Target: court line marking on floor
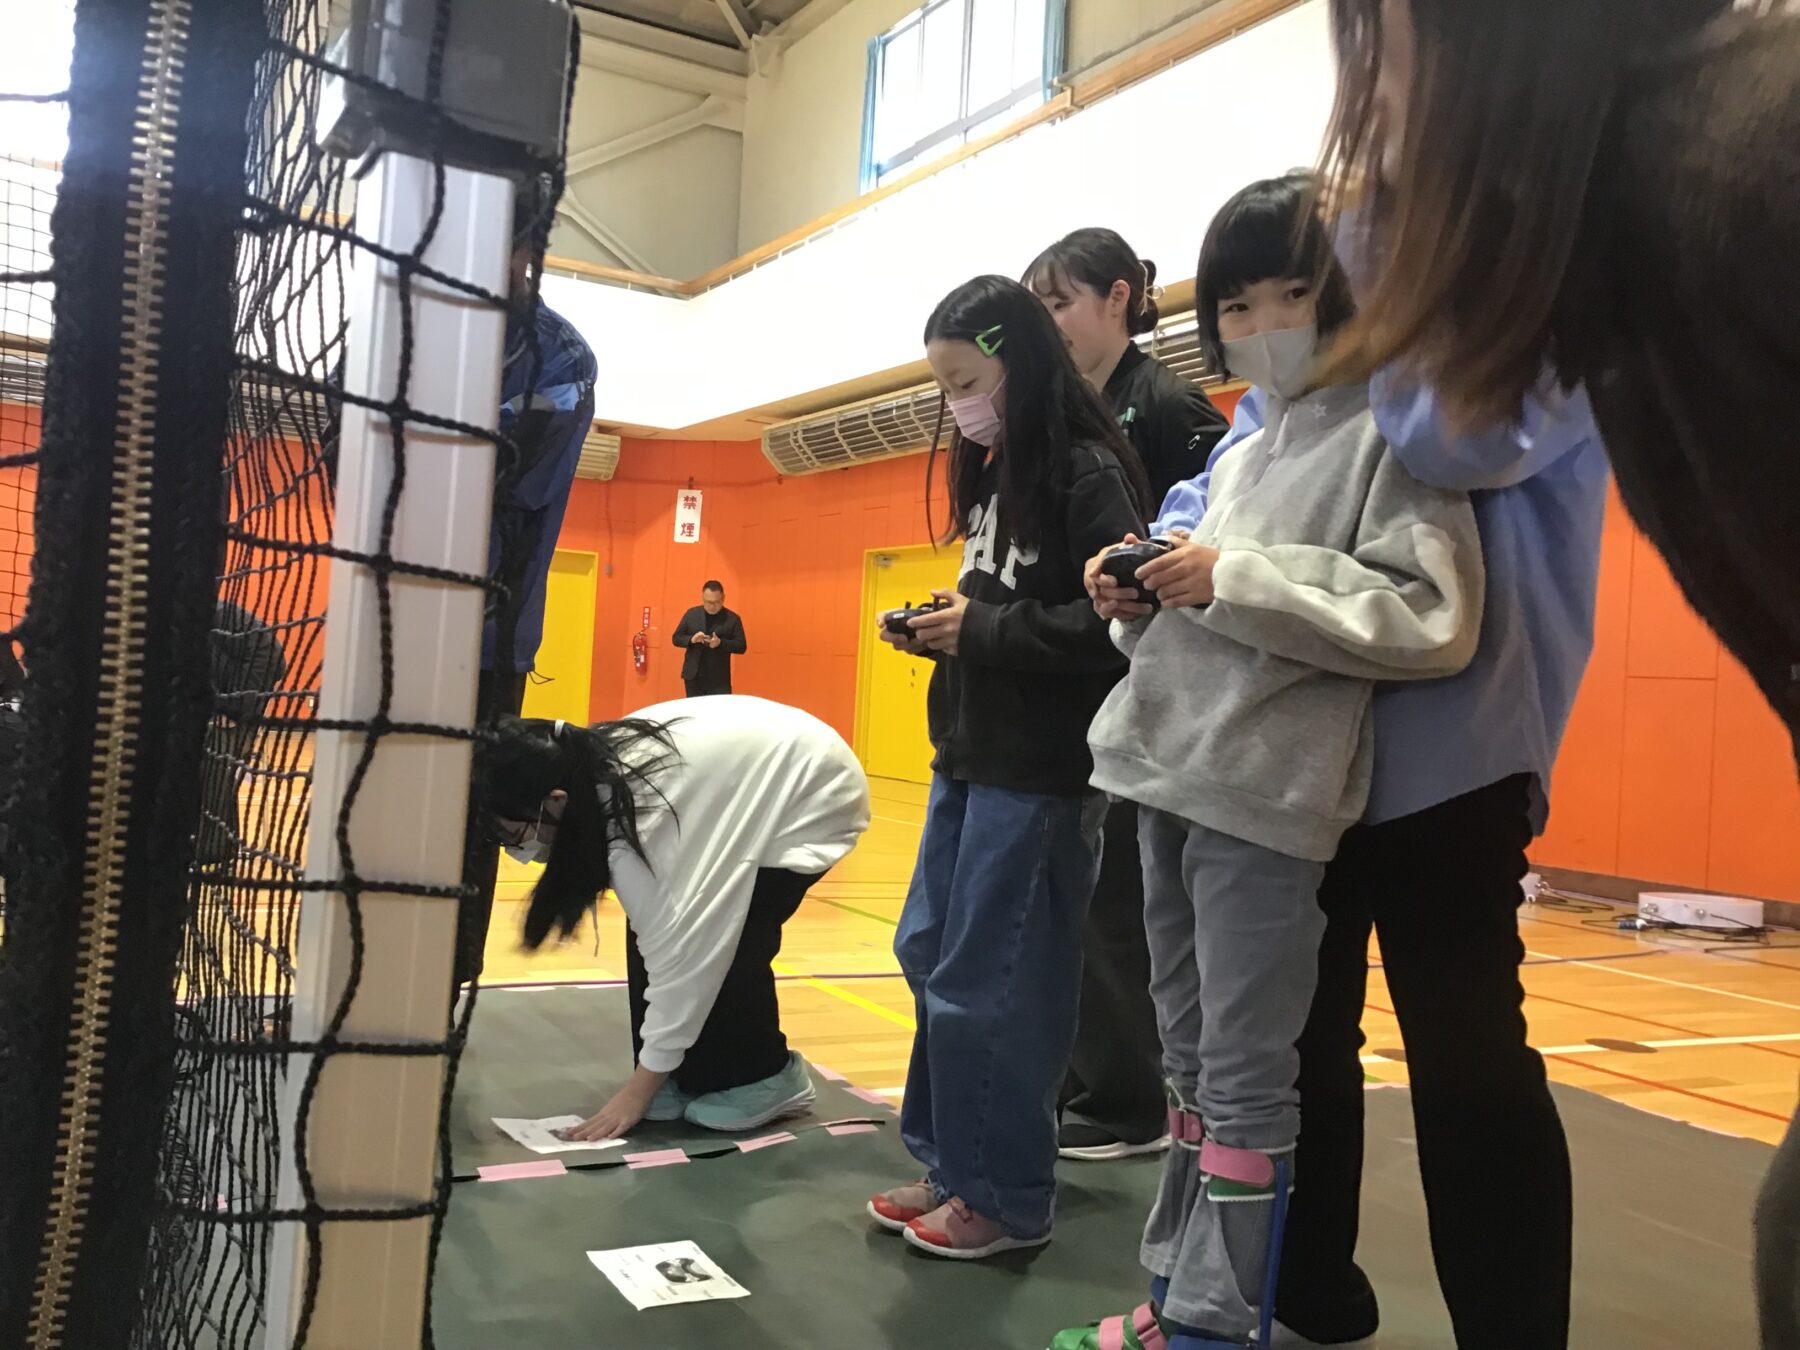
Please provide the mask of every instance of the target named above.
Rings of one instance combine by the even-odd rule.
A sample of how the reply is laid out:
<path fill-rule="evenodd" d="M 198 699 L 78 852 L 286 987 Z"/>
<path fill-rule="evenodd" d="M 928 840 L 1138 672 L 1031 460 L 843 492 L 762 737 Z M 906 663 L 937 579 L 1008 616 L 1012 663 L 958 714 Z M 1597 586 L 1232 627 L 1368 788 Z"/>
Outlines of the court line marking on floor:
<path fill-rule="evenodd" d="M 1540 1052 L 1548 1060 L 1627 1081 L 1656 1090 L 1669 1092 L 1786 1124 L 1789 1117 L 1673 1085 L 1658 1082 L 1593 1063 L 1585 1063 L 1571 1056 L 1559 1055 L 1553 1052 Z M 1364 1002 L 1365 1009 L 1379 1012 L 1389 1016 L 1396 1016 L 1393 1010 L 1376 1004 Z"/>
<path fill-rule="evenodd" d="M 1537 993 L 1527 990 L 1526 999 L 1556 1005 L 1598 1015 L 1613 1017 L 1675 1032 L 1687 1037 L 1704 1037 L 1705 1033 L 1692 1028 L 1634 1014 Z M 1792 1053 L 1768 1047 L 1760 1047 L 1770 1053 L 1791 1059 L 1800 1058 Z"/>
<path fill-rule="evenodd" d="M 1703 992 L 1793 1011 L 1800 1012 L 1800 1005 L 1678 980 L 1653 975 L 1617 966 L 1607 966 L 1601 968 L 1620 975 L 1699 992 Z M 1588 960 L 1563 961 L 1558 964 L 1593 965 Z M 1527 950 L 1527 955 L 1541 957 L 1545 954 Z"/>
<path fill-rule="evenodd" d="M 1635 951 L 1628 953 L 1582 957 L 1557 957 L 1542 953 L 1528 952 L 1531 959 L 1521 963 L 1526 966 L 1608 963 L 1613 965 L 1619 961 L 1661 955 L 1658 951 Z M 811 896 L 812 900 L 892 928 L 897 928 L 897 920 L 824 896 Z M 1368 964 L 1370 970 L 1384 969 L 1384 963 L 1371 960 Z"/>
<path fill-rule="evenodd" d="M 1632 1044 L 1648 1050 L 1658 1050 L 1684 1048 L 1705 1048 L 1717 1046 L 1754 1045 L 1770 1042 L 1800 1042 L 1800 1033 L 1773 1033 L 1775 1034 L 1720 1037 L 1698 1037 L 1637 1041 Z M 1560 1056 L 1611 1053 L 1631 1053 L 1608 1046 L 1581 1043 L 1568 1045 L 1533 1048 L 1543 1055 Z M 1379 1054 L 1364 1054 L 1360 1058 L 1362 1064 L 1369 1065 L 1401 1062 Z"/>
<path fill-rule="evenodd" d="M 1589 1071 L 1631 1082 L 1655 1090 L 1669 1092 L 1785 1124 L 1790 1120 L 1789 1116 L 1746 1105 L 1674 1085 L 1659 1082 L 1592 1063 L 1582 1063 L 1569 1057 L 1552 1054 L 1545 1057 L 1556 1062 L 1571 1063 Z"/>
<path fill-rule="evenodd" d="M 827 905 L 866 919 L 879 923 L 889 928 L 897 928 L 897 921 L 845 903 L 841 901 L 816 896 L 810 898 L 816 903 Z"/>
<path fill-rule="evenodd" d="M 802 975 L 779 962 L 774 962 L 772 967 L 777 975 L 795 977 L 793 982 L 806 987 L 812 987 L 849 1005 L 870 1013 L 884 1020 L 913 1032 L 917 1031 L 916 1022 L 912 1017 L 902 1014 L 833 983 Z"/>
<path fill-rule="evenodd" d="M 1758 1045 L 1773 1042 L 1800 1042 L 1800 1033 L 1777 1033 L 1773 1034 L 1713 1037 L 1699 1037 L 1637 1042 L 1645 1046 L 1656 1049 L 1702 1047 L 1718 1045 Z"/>
<path fill-rule="evenodd" d="M 1727 940 L 1714 942 L 1698 937 L 1680 941 L 1649 938 L 1636 931 L 1611 929 L 1599 925 L 1577 924 L 1546 918 L 1541 913 L 1526 915 L 1522 912 L 1522 919 L 1538 926 L 1574 932 L 1585 932 L 1612 939 L 1637 944 L 1654 953 L 1716 958 L 1769 968 L 1800 971 L 1800 966 L 1791 966 L 1784 962 L 1759 960 L 1752 952 L 1800 951 L 1800 943 L 1774 943 L 1764 946 L 1749 942 L 1734 944 Z M 1613 912 L 1618 917 L 1631 917 L 1635 911 L 1625 906 L 1615 906 Z M 1738 945 L 1745 950 L 1725 950 Z"/>

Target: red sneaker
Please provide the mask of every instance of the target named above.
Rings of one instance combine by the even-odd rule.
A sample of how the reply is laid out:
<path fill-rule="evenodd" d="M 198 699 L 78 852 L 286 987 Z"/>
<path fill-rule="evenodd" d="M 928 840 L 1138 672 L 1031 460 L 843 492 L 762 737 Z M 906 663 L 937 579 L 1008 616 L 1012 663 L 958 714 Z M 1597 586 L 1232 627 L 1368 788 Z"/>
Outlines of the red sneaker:
<path fill-rule="evenodd" d="M 931 1211 L 936 1205 L 935 1193 L 927 1179 L 914 1183 L 903 1184 L 871 1198 L 866 1207 L 869 1214 L 878 1224 L 891 1231 L 904 1233 L 910 1223 Z"/>
<path fill-rule="evenodd" d="M 904 1237 L 912 1245 L 933 1255 L 956 1260 L 977 1260 L 1007 1251 L 1044 1245 L 1051 1239 L 1049 1230 L 1037 1237 L 1023 1238 L 1012 1236 L 997 1222 L 977 1213 L 959 1198 L 953 1197 L 943 1205 L 906 1225 Z"/>

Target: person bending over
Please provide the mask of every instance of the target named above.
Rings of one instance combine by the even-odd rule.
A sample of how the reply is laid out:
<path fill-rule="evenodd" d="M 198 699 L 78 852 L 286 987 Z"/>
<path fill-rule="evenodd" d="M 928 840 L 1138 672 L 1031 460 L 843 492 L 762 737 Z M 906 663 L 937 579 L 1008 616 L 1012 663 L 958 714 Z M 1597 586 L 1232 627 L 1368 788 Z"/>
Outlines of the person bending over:
<path fill-rule="evenodd" d="M 554 929 L 566 938 L 605 891 L 614 891 L 628 921 L 627 962 L 635 1070 L 624 1086 L 570 1134 L 585 1141 L 619 1137 L 643 1120 L 677 1120 L 726 1131 L 747 1130 L 805 1110 L 815 1098 L 807 1067 L 782 1034 L 771 963 L 780 951 L 783 926 L 818 879 L 851 851 L 871 820 L 867 780 L 852 751 L 830 727 L 802 711 L 760 699 L 736 696 L 649 707 L 622 720 L 581 727 L 543 720 L 501 718 L 495 739 L 478 746 L 472 787 L 490 836 L 521 862 L 545 862 L 523 926 L 525 944 L 536 949 Z"/>

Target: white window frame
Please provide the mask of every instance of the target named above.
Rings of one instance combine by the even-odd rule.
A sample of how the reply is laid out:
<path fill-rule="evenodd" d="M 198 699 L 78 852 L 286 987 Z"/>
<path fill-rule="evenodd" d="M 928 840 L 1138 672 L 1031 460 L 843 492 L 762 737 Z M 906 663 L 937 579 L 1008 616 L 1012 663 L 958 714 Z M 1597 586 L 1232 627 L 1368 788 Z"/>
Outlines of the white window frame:
<path fill-rule="evenodd" d="M 1018 0 L 968 0 L 969 14 L 963 29 L 961 87 L 958 102 L 959 116 L 880 162 L 874 157 L 884 68 L 889 46 L 952 0 L 929 0 L 869 44 L 861 161 L 861 189 L 870 192 L 896 172 L 930 158 L 947 147 L 965 144 L 974 130 L 1035 95 L 1037 105 L 1048 99 L 1055 81 L 1062 75 L 1066 44 L 1067 0 L 1046 0 L 1042 62 L 1039 76 L 977 107 L 969 108 L 969 88 L 975 5 L 1014 2 Z M 924 59 L 922 43 L 919 60 Z"/>

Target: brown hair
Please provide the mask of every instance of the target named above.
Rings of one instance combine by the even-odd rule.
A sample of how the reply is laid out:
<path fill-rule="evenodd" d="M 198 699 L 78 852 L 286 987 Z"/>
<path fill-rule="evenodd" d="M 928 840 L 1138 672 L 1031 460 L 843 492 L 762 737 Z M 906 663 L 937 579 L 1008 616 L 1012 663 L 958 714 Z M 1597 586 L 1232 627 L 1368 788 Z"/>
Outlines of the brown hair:
<path fill-rule="evenodd" d="M 1384 49 L 1383 0 L 1331 0 L 1340 84 L 1322 158 L 1327 181 L 1380 185 L 1360 195 L 1350 255 L 1373 265 L 1358 314 L 1328 355 L 1322 382 L 1357 379 L 1390 362 L 1437 390 L 1452 421 L 1461 425 L 1511 422 L 1549 360 L 1604 135 L 1632 57 L 1662 39 L 1729 9 L 1731 0 L 1386 0 L 1410 12 L 1415 63 L 1406 84 L 1403 140 L 1396 162 L 1383 163 L 1384 131 L 1379 90 Z"/>

